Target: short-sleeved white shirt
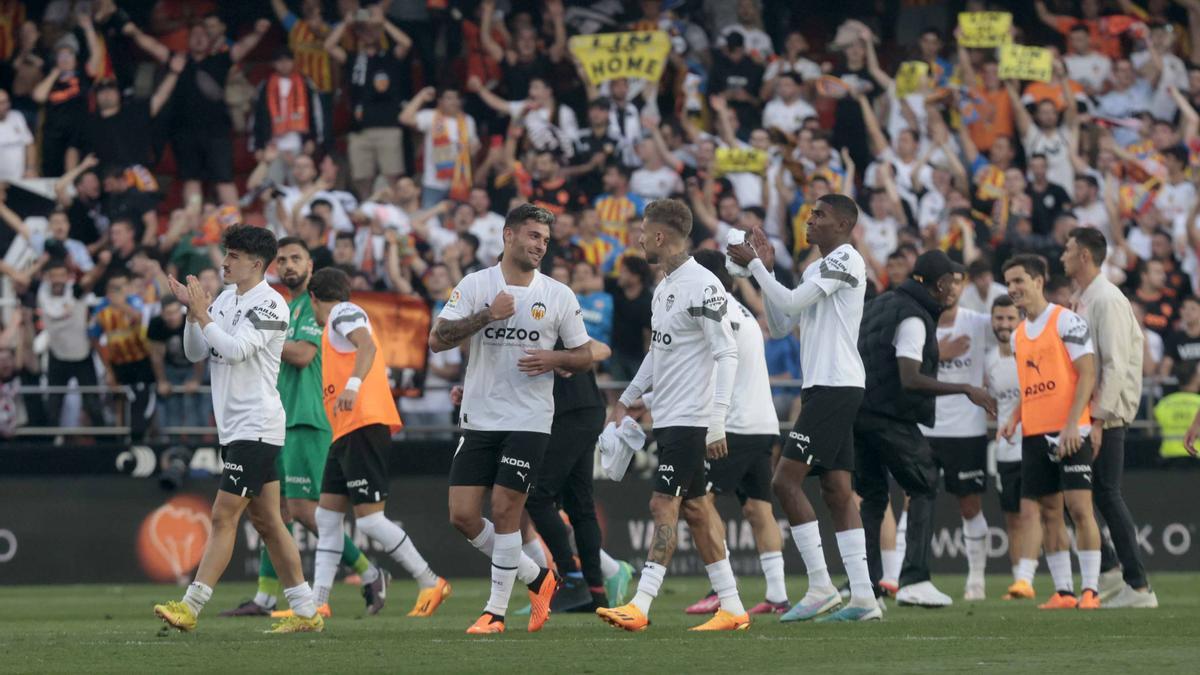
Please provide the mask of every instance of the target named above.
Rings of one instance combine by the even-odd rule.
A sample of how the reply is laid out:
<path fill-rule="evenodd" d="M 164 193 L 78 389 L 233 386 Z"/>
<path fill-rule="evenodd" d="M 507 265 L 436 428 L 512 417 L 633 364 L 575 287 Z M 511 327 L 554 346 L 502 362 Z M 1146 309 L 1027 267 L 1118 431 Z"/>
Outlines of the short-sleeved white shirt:
<path fill-rule="evenodd" d="M 999 349 L 993 349 L 986 355 L 986 378 L 988 391 L 997 400 L 997 423 L 1002 426 L 1010 420 L 1020 403 L 1021 395 L 1015 355 L 1004 356 L 1000 354 Z M 996 461 L 1001 462 L 1021 462 L 1021 434 L 1019 425 L 1010 440 L 999 437 L 996 452 Z"/>
<path fill-rule="evenodd" d="M 959 307 L 953 325 L 948 327 L 938 326 L 936 333 L 938 341 L 965 336 L 970 340 L 967 352 L 952 359 L 939 360 L 937 379 L 941 381 L 982 387 L 984 383 L 987 336 L 991 332 L 990 316 Z M 963 394 L 936 397 L 936 424 L 931 428 L 921 426 L 921 430 L 927 437 L 948 438 L 966 438 L 986 435 L 987 418 L 984 409 L 974 404 Z"/>
<path fill-rule="evenodd" d="M 350 333 L 359 328 L 366 328 L 369 334 L 374 334 L 370 322 L 365 310 L 351 302 L 341 302 L 331 310 L 327 322 L 332 329 L 325 334 L 330 341 L 331 348 L 340 353 L 348 353 L 356 351 L 356 347 L 349 338 Z"/>
<path fill-rule="evenodd" d="M 533 377 L 520 372 L 517 363 L 530 350 L 553 350 L 560 336 L 566 349 L 581 347 L 589 341 L 578 302 L 570 288 L 536 271 L 529 286 L 508 285 L 498 265 L 465 276 L 454 290 L 438 317 L 442 320 L 460 320 L 485 309 L 502 290 L 514 296 L 515 314 L 507 320 L 490 323 L 470 338 L 469 359 L 465 379 L 461 423 L 462 429 L 482 431 L 525 431 L 550 434 L 554 411 L 552 372 Z"/>

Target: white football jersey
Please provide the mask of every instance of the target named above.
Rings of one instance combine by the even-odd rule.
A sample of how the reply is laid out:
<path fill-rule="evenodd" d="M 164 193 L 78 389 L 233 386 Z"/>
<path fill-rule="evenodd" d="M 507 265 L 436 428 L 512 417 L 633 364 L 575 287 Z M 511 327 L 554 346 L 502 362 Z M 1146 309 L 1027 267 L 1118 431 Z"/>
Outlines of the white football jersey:
<path fill-rule="evenodd" d="M 285 413 L 277 388 L 281 354 L 286 338 L 289 317 L 287 301 L 264 281 L 241 296 L 232 285 L 217 297 L 208 311 L 212 321 L 202 331 L 197 323 L 186 322 L 184 338 L 185 355 L 194 362 L 209 358 L 213 403 L 220 444 L 227 445 L 234 441 L 254 441 L 283 446 L 286 425 Z"/>
<path fill-rule="evenodd" d="M 520 373 L 517 364 L 528 349 L 553 350 L 559 337 L 568 350 L 580 347 L 589 341 L 575 294 L 565 285 L 535 270 L 533 279 L 528 286 L 508 286 L 498 265 L 464 276 L 437 317 L 444 320 L 456 320 L 468 317 L 486 308 L 502 290 L 514 296 L 515 314 L 505 321 L 492 322 L 471 336 L 461 415 L 462 429 L 484 431 L 526 431 L 550 434 L 554 412 L 552 372 L 533 377 Z"/>
<path fill-rule="evenodd" d="M 965 353 L 954 358 L 939 361 L 937 379 L 944 382 L 966 384 L 983 387 L 987 337 L 991 332 L 990 316 L 959 307 L 952 327 L 937 327 L 936 336 L 938 341 L 965 336 L 971 341 Z M 971 402 L 965 394 L 936 397 L 936 418 L 934 427 L 920 427 L 925 437 L 944 438 L 968 438 L 986 435 L 987 419 L 985 410 Z"/>
<path fill-rule="evenodd" d="M 755 316 L 731 295 L 727 293 L 728 311 L 738 353 L 738 364 L 734 381 L 733 394 L 726 420 L 726 432 L 748 435 L 779 435 L 779 423 L 775 412 L 765 354 L 764 336 Z"/>
<path fill-rule="evenodd" d="M 1013 415 L 1020 403 L 1021 395 L 1015 355 L 1002 356 L 997 348 L 989 351 L 986 357 L 986 378 L 988 391 L 997 400 L 997 424 L 1002 428 Z M 995 459 L 999 462 L 1021 462 L 1021 432 L 1019 424 L 1011 440 L 1006 440 L 1001 436 L 998 440 Z"/>
<path fill-rule="evenodd" d="M 803 375 L 803 389 L 817 386 L 840 387 L 865 387 L 865 372 L 857 345 L 862 317 L 866 285 L 865 261 L 853 246 L 846 244 L 835 249 L 818 262 L 814 262 L 805 269 L 801 283 L 815 283 L 825 291 L 825 297 L 803 310 L 799 318 L 801 346 L 801 368 Z"/>
<path fill-rule="evenodd" d="M 631 387 L 642 392 L 654 389 L 653 416 L 655 429 L 671 427 L 709 427 L 714 397 L 720 393 L 728 405 L 731 391 L 720 391 L 713 376 L 716 359 L 737 359 L 737 347 L 730 319 L 727 297 L 718 278 L 690 257 L 685 263 L 664 278 L 655 289 L 652 301 L 651 347 Z M 732 381 L 726 386 L 732 390 Z"/>
<path fill-rule="evenodd" d="M 339 353 L 347 353 L 357 351 L 356 347 L 349 337 L 350 333 L 359 328 L 366 328 L 369 334 L 373 334 L 373 330 L 365 310 L 351 302 L 343 302 L 336 305 L 331 309 L 327 322 L 333 330 L 324 333 L 324 337 L 330 340 L 330 346 Z"/>

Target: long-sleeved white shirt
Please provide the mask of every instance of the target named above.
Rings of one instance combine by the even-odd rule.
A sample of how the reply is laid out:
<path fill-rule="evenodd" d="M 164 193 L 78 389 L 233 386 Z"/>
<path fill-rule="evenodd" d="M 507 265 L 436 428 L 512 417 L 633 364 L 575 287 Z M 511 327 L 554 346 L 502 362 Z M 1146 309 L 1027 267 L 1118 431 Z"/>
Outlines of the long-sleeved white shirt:
<path fill-rule="evenodd" d="M 651 347 L 634 379 L 622 395 L 621 402 L 629 406 L 643 393 L 651 389 L 655 392 L 653 411 L 654 428 L 681 427 L 706 427 L 708 443 L 725 437 L 725 424 L 738 364 L 738 352 L 729 315 L 729 307 L 725 292 L 717 278 L 692 258 L 670 274 L 656 287 L 652 302 L 652 332 Z"/>
<path fill-rule="evenodd" d="M 864 304 L 866 277 L 865 264 L 860 254 L 849 244 L 843 244 L 806 269 L 799 287 L 789 290 L 778 282 L 758 258 L 750 262 L 749 269 L 762 290 L 771 335 L 777 338 L 785 336 L 798 323 L 800 327 L 803 388 L 816 386 L 839 387 L 865 387 L 865 373 L 857 345 Z"/>
<path fill-rule="evenodd" d="M 197 322 L 187 321 L 184 334 L 184 348 L 187 358 L 194 362 L 210 358 L 213 404 L 220 444 L 226 445 L 234 441 L 257 441 L 280 446 L 284 443 L 286 423 L 285 414 L 276 386 L 289 317 L 286 300 L 264 281 L 240 296 L 232 286 L 220 294 L 208 310 L 212 321 L 202 329 Z"/>

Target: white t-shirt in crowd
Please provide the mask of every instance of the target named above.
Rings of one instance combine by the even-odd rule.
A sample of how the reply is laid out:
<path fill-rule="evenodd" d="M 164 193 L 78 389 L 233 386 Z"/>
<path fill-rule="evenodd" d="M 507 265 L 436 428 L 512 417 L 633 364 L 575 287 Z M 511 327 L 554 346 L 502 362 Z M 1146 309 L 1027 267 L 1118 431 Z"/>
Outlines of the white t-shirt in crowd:
<path fill-rule="evenodd" d="M 331 231 L 352 232 L 355 228 L 349 217 L 341 200 L 338 195 L 330 191 L 317 191 L 311 200 L 302 207 L 299 213 L 301 217 L 308 216 L 311 212 L 312 201 L 323 200 L 329 202 L 331 206 L 332 222 L 325 224 Z M 299 187 L 285 186 L 278 186 L 278 190 L 283 193 L 282 201 L 285 211 L 290 214 L 301 197 L 302 191 Z"/>
<path fill-rule="evenodd" d="M 444 119 L 445 133 L 451 145 L 444 150 L 435 150 L 434 120 L 437 111 L 433 109 L 425 109 L 418 112 L 416 116 L 417 129 L 424 134 L 424 165 L 422 181 L 423 186 L 440 190 L 449 190 L 451 181 L 448 179 L 438 180 L 435 157 L 440 154 L 452 161 L 461 150 L 461 145 L 478 139 L 475 121 L 471 116 L 467 115 L 465 120 L 467 129 L 468 139 L 459 139 L 459 125 L 455 119 L 448 117 Z"/>
<path fill-rule="evenodd" d="M 804 81 L 814 80 L 820 78 L 822 74 L 820 67 L 817 63 L 801 56 L 794 61 L 788 61 L 784 56 L 771 62 L 767 67 L 764 74 L 764 81 L 769 81 L 785 73 L 798 73 Z"/>
<path fill-rule="evenodd" d="M 556 119 L 552 121 L 549 109 L 539 108 L 526 111 L 522 119 L 532 145 L 538 149 L 556 150 L 568 159 L 572 157 L 579 134 L 578 122 L 573 110 L 565 104 L 559 104 Z M 522 100 L 508 102 L 510 115 L 516 119 L 530 102 Z"/>
<path fill-rule="evenodd" d="M 667 198 L 673 194 L 678 194 L 684 192 L 684 186 L 680 175 L 669 167 L 663 166 L 655 170 L 650 170 L 643 167 L 636 170 L 632 173 L 629 185 L 629 191 L 642 197 L 648 201 Z"/>
<path fill-rule="evenodd" d="M 989 351 L 986 357 L 986 379 L 988 392 L 997 400 L 997 424 L 1002 427 L 1013 415 L 1020 403 L 1021 396 L 1015 355 L 1002 356 L 998 348 Z M 1021 462 L 1021 433 L 1019 424 L 1011 439 L 1007 441 L 1002 435 L 998 438 L 995 456 L 997 462 Z"/>
<path fill-rule="evenodd" d="M 1169 221 L 1184 220 L 1198 198 L 1194 186 L 1190 181 L 1184 180 L 1178 183 L 1172 184 L 1164 181 L 1160 187 L 1154 203 L 1156 208 L 1162 215 L 1164 219 Z M 1186 240 L 1186 229 L 1183 234 Z"/>
<path fill-rule="evenodd" d="M 1098 52 L 1093 52 L 1086 55 L 1068 55 L 1063 58 L 1070 79 L 1078 82 L 1098 93 L 1103 91 L 1105 84 L 1111 76 L 1112 68 L 1112 62 L 1108 57 Z"/>
<path fill-rule="evenodd" d="M 1143 107 L 1149 110 L 1154 118 L 1164 120 L 1173 120 L 1179 109 L 1169 91 L 1170 87 L 1174 87 L 1181 91 L 1186 92 L 1189 88 L 1189 81 L 1188 70 L 1182 59 L 1172 53 L 1163 53 L 1162 58 L 1163 65 L 1152 97 L 1147 101 Z M 1151 58 L 1148 51 L 1142 50 L 1132 54 L 1130 60 L 1134 67 L 1140 70 Z"/>
<path fill-rule="evenodd" d="M 798 96 L 793 102 L 788 103 L 777 97 L 768 102 L 764 109 L 762 119 L 762 127 L 768 129 L 773 127 L 778 128 L 790 134 L 794 134 L 801 126 L 805 119 L 817 116 L 817 111 L 813 106 L 802 98 Z"/>
<path fill-rule="evenodd" d="M 992 306 L 996 298 L 1007 293 L 1007 288 L 1003 285 L 993 281 L 987 291 L 986 297 L 981 297 L 978 288 L 972 283 L 966 283 L 959 299 L 959 307 L 990 315 Z"/>
<path fill-rule="evenodd" d="M 1023 140 L 1027 158 L 1037 154 L 1044 154 L 1047 160 L 1047 175 L 1049 182 L 1062 186 L 1069 196 L 1073 194 L 1074 168 L 1070 160 L 1070 147 L 1068 131 L 1063 126 L 1047 133 L 1035 125 L 1030 125 Z"/>
<path fill-rule="evenodd" d="M 441 320 L 456 320 L 466 318 L 486 308 L 502 290 L 514 296 L 516 313 L 507 320 L 490 323 L 470 338 L 469 359 L 465 378 L 461 420 L 462 429 L 484 431 L 525 431 L 550 434 L 554 411 L 552 371 L 532 378 L 519 371 L 517 363 L 529 349 L 553 350 L 560 336 L 566 349 L 581 347 L 589 341 L 575 294 L 565 285 L 535 270 L 529 286 L 508 285 L 497 265 L 468 275 L 461 280 L 437 318 Z"/>
<path fill-rule="evenodd" d="M 467 230 L 480 240 L 480 248 L 476 256 L 487 265 L 495 264 L 503 250 L 503 228 L 505 220 L 503 216 L 490 210 L 487 214 L 479 215 Z"/>
<path fill-rule="evenodd" d="M 953 326 L 947 327 L 938 326 L 936 336 L 939 341 L 965 336 L 970 340 L 967 352 L 952 359 L 939 360 L 937 378 L 941 381 L 964 384 L 982 387 L 984 383 L 985 361 L 987 337 L 991 332 L 990 315 L 960 308 L 956 314 Z M 936 415 L 934 428 L 921 426 L 921 430 L 927 437 L 948 438 L 980 437 L 986 435 L 987 419 L 985 410 L 971 402 L 965 394 L 936 397 Z"/>
<path fill-rule="evenodd" d="M 896 250 L 899 242 L 898 234 L 899 230 L 899 224 L 892 216 L 882 219 L 876 219 L 860 211 L 858 224 L 864 242 L 877 264 L 884 264 L 890 254 Z"/>
<path fill-rule="evenodd" d="M 734 392 L 726 419 L 726 432 L 748 435 L 777 435 L 779 431 L 779 422 L 775 412 L 765 354 L 764 336 L 757 320 L 752 313 L 740 304 L 731 294 L 726 293 L 729 308 L 728 312 L 738 352 L 738 364 L 734 382 Z"/>
<path fill-rule="evenodd" d="M 1107 209 L 1103 203 L 1097 199 L 1086 205 L 1076 205 L 1072 210 L 1081 227 L 1091 227 L 1100 231 L 1104 234 L 1107 240 L 1112 241 L 1109 217 Z"/>
<path fill-rule="evenodd" d="M 23 177 L 26 164 L 26 147 L 34 142 L 34 138 L 27 125 L 24 115 L 16 110 L 10 110 L 6 117 L 0 121 L 0 181 L 8 181 L 17 180 Z"/>

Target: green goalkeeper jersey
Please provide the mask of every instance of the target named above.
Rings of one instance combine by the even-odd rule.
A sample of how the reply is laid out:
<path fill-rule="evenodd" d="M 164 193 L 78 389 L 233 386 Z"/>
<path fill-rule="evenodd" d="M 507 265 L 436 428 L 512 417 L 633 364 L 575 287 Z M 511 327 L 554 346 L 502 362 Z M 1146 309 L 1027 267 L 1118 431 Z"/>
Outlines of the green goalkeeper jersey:
<path fill-rule="evenodd" d="M 310 341 L 316 348 L 316 354 L 305 368 L 296 368 L 285 361 L 281 362 L 277 385 L 286 414 L 286 427 L 302 425 L 328 430 L 330 426 L 323 403 L 322 386 L 322 365 L 321 352 L 322 330 L 315 320 L 310 297 L 306 292 L 288 302 L 290 319 L 286 341 Z"/>

